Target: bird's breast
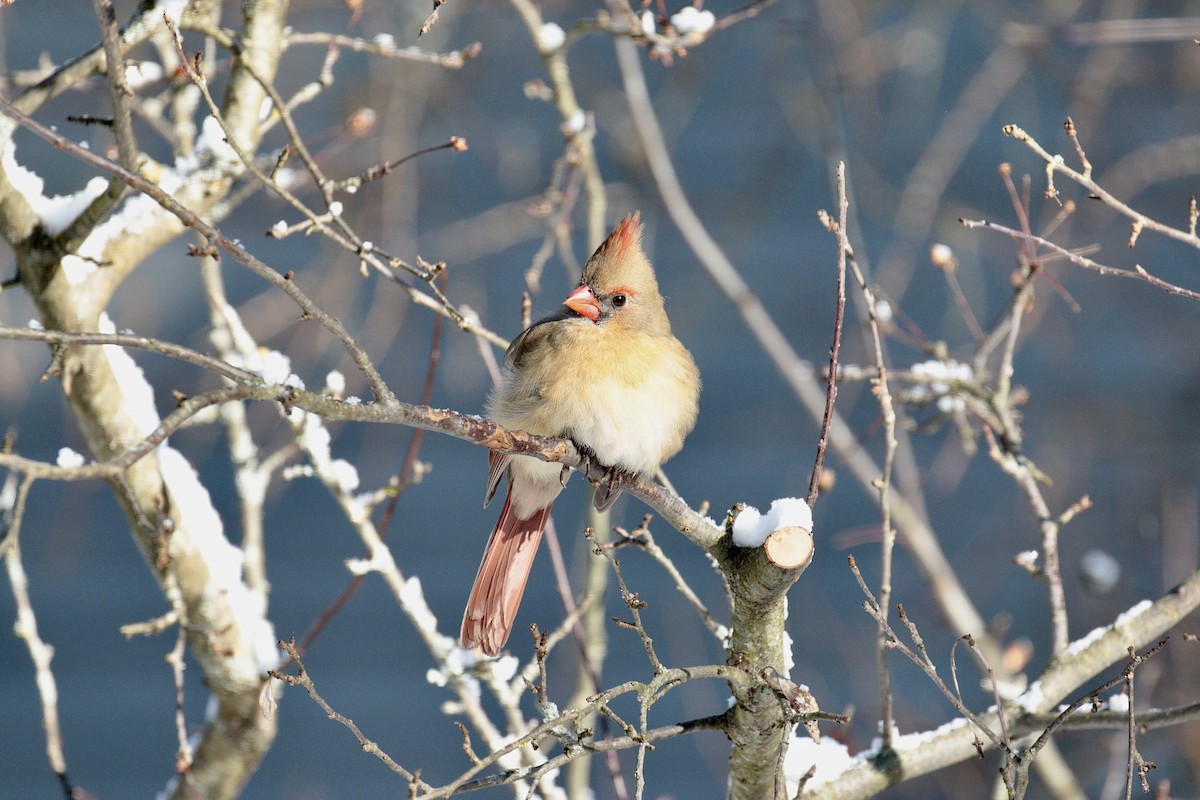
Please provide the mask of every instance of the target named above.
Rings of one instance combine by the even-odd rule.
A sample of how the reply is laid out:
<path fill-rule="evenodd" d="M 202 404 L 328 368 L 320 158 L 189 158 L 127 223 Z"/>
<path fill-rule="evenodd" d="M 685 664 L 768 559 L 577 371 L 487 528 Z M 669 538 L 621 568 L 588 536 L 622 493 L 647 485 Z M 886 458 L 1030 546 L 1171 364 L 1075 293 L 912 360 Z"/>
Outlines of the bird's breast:
<path fill-rule="evenodd" d="M 566 436 L 592 449 L 602 463 L 634 472 L 651 472 L 679 450 L 696 417 L 699 381 L 692 357 L 673 336 L 615 335 L 589 325 L 555 330 L 554 347 L 539 347 L 535 357 L 522 359 L 520 368 L 507 371 L 488 408 L 494 419 L 503 425 L 545 435 Z"/>

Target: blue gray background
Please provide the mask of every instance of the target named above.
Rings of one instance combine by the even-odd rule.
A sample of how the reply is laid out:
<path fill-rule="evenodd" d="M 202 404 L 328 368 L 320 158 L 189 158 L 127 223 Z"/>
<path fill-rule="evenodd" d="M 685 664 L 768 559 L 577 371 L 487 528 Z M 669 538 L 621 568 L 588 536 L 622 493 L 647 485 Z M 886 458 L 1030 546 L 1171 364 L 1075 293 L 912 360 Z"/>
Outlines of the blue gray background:
<path fill-rule="evenodd" d="M 1200 51 L 1181 20 L 1176 42 L 1097 45 L 1077 23 L 1194 13 L 1191 3 L 998 2 L 812 3 L 789 0 L 727 30 L 668 67 L 645 64 L 660 119 L 691 203 L 804 358 L 826 359 L 834 309 L 834 243 L 815 220 L 819 208 L 834 208 L 830 165 L 845 158 L 852 184 L 855 246 L 910 335 L 892 345 L 898 367 L 926 358 L 912 339 L 939 340 L 966 357 L 971 339 L 927 253 L 933 241 L 952 245 L 971 307 L 986 324 L 1008 302 L 1015 247 L 1000 236 L 961 229 L 959 216 L 1016 223 L 997 165 L 1031 176 L 1035 228 L 1058 210 L 1042 198 L 1042 164 L 999 130 L 1011 121 L 1071 159 L 1061 122 L 1072 114 L 1100 181 L 1148 215 L 1183 226 L 1198 170 Z M 1096 504 L 1062 535 L 1073 637 L 1162 592 L 1196 566 L 1200 420 L 1200 306 L 1149 287 L 1053 263 L 1046 269 L 1081 306 L 1078 314 L 1044 281 L 1016 365 L 1029 455 L 1055 480 L 1047 495 L 1056 511 L 1087 493 Z M 539 245 L 540 223 L 521 211 L 545 186 L 562 145 L 556 112 L 521 89 L 545 74 L 511 5 L 450 0 L 422 47 L 445 50 L 481 40 L 484 52 L 459 72 L 342 53 L 333 87 L 298 115 L 327 172 L 343 176 L 459 134 L 471 150 L 427 156 L 348 199 L 345 212 L 364 236 L 404 257 L 447 261 L 449 297 L 476 309 L 491 329 L 515 335 L 524 273 Z M 162 614 L 164 605 L 106 485 L 38 483 L 21 540 L 42 635 L 54 647 L 65 747 L 73 780 L 99 798 L 151 797 L 170 776 L 174 747 L 169 638 L 123 640 L 118 626 Z M 611 217 L 639 208 L 676 333 L 694 353 L 705 381 L 699 425 L 667 471 L 684 497 L 715 509 L 804 493 L 818 432 L 670 224 L 641 156 L 607 37 L 595 34 L 574 45 L 569 59 L 582 104 L 596 113 L 601 167 L 613 188 Z M 399 761 L 436 783 L 464 767 L 457 730 L 438 708 L 448 695 L 424 680 L 431 661 L 381 582 L 371 579 L 312 648 L 306 662 L 326 697 Z M 932 521 L 977 605 L 1011 640 L 1029 638 L 1035 671 L 1050 653 L 1045 591 L 1010 560 L 1040 543 L 1035 520 L 1018 489 L 985 457 L 965 458 L 957 434 L 944 426 L 914 436 Z M 853 724 L 828 731 L 857 750 L 870 744 L 877 712 L 873 635 L 845 556 L 877 575 L 877 514 L 870 497 L 845 474 L 816 507 L 817 558 L 789 595 L 796 670 L 827 710 L 855 709 Z M 222 225 L 267 262 L 286 270 L 361 339 L 402 399 L 418 399 L 433 317 L 316 237 L 269 240 L 262 233 L 291 210 L 262 195 Z M 452 632 L 496 509 L 481 509 L 486 454 L 461 442 L 429 435 L 420 453 L 433 472 L 402 497 L 388 539 L 402 568 L 422 578 L 430 605 Z M 278 484 L 269 495 L 267 536 L 272 618 L 281 636 L 305 630 L 348 580 L 343 560 L 363 555 L 360 543 L 315 482 Z M 402 797 L 407 788 L 297 690 L 282 697 L 279 738 L 244 796 L 304 799 Z M 207 349 L 197 268 L 180 240 L 144 264 L 120 291 L 112 311 L 118 326 Z M 57 798 L 59 790 L 45 760 L 32 668 L 22 642 L 3 633 L 0 651 L 0 798 Z M 37 383 L 48 353 L 33 344 L 0 343 L 0 424 L 17 432 L 20 453 L 51 460 L 61 445 L 84 449 L 57 382 Z M 310 386 L 338 367 L 356 394 L 365 391 L 329 336 L 295 322 L 295 308 L 235 264 L 224 264 L 230 293 L 262 343 L 286 352 Z M 1148 233 L 1128 251 L 1128 224 L 1060 180 L 1081 211 L 1054 239 L 1067 246 L 1101 245 L 1097 260 L 1120 267 L 1141 264 L 1170 282 L 1200 287 L 1198 253 Z M 88 2 L 19 2 L 0 10 L 4 70 L 30 69 L 43 51 L 60 63 L 98 40 Z M 707 664 L 723 658 L 657 567 L 629 553 L 625 574 L 650 605 L 647 620 L 669 664 Z M 649 797 L 723 797 L 727 743 L 714 732 L 662 743 L 648 761 Z M 474 340 L 448 327 L 432 403 L 479 413 L 488 384 Z M 411 430 L 338 425 L 333 448 L 375 486 L 397 470 Z M 1200 731 L 1196 725 L 1145 735 L 1141 748 L 1180 797 L 1200 793 Z M 220 431 L 203 427 L 172 437 L 198 468 L 235 537 L 238 507 Z M 1161 706 L 1196 700 L 1195 646 L 1178 638 L 1145 672 L 1140 698 Z M 1090 797 L 1100 796 L 1109 768 L 1124 769 L 1123 733 L 1066 735 L 1061 741 Z M 894 659 L 900 729 L 925 730 L 950 718 L 952 711 L 914 667 Z M 894 590 L 943 660 L 957 631 L 946 629 L 910 559 L 900 550 Z M 369 3 L 350 33 L 413 44 L 426 2 Z M 981 796 L 990 790 L 994 761 L 961 766 L 893 790 L 891 797 Z M 722 589 L 698 552 L 660 522 L 655 534 L 716 613 L 725 614 Z M 511 648 L 529 654 L 521 626 L 561 619 L 547 557 L 538 560 Z M 72 192 L 92 175 L 21 134 L 19 156 L 46 177 L 49 191 Z M 691 684 L 655 707 L 655 722 L 705 716 L 726 707 L 723 685 Z M 557 528 L 577 574 L 583 559 L 584 486 L 576 480 L 556 507 Z M 196 370 L 137 353 L 161 400 L 214 385 Z M 839 402 L 855 429 L 879 453 L 878 411 L 864 388 L 846 384 Z M 291 25 L 298 31 L 346 30 L 348 14 L 339 2 L 294 2 Z M 1079 580 L 1080 555 L 1099 547 L 1122 564 L 1118 586 L 1099 597 Z M 929 198 L 927 226 L 903 191 L 922 158 L 946 171 L 945 192 Z M 649 674 L 638 641 L 615 629 L 605 683 Z M 55 101 L 38 118 L 65 128 L 67 114 L 106 113 L 99 84 Z M 280 82 L 285 95 L 316 76 L 324 50 L 299 46 L 286 56 Z M 552 259 L 534 313 L 550 313 L 577 278 Z M 957 141 L 930 147 L 968 91 L 976 100 Z M 549 2 L 543 13 L 564 26 L 597 10 L 592 4 Z M 20 291 L 2 293 L 0 320 L 22 324 L 33 312 Z M 261 437 L 277 446 L 288 434 L 271 408 L 254 410 Z M 343 121 L 362 106 L 379 115 L 370 136 L 347 136 Z M 202 720 L 206 691 L 192 668 L 186 701 L 190 721 Z M 565 699 L 574 657 L 565 647 L 552 664 L 563 677 L 550 691 Z M 864 363 L 868 357 L 852 317 L 843 360 Z M 614 519 L 634 527 L 645 508 L 623 499 Z M 1008 77 L 981 88 L 979 74 L 1010 57 Z M 1045 38 L 998 55 L 1019 33 L 1019 24 Z M 13 619 L 12 594 L 0 590 L 0 621 Z M 163 145 L 143 130 L 142 147 L 165 158 Z M 77 128 L 73 134 L 103 147 L 103 133 Z M 706 3 L 720 18 L 740 5 Z M 12 254 L 0 253 L 0 273 L 12 274 Z"/>

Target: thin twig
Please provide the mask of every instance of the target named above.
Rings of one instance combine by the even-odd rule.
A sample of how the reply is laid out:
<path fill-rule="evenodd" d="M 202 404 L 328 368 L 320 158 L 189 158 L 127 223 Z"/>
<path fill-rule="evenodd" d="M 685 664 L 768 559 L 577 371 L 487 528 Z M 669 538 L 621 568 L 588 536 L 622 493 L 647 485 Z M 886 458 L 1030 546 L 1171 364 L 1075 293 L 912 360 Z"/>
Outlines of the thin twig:
<path fill-rule="evenodd" d="M 1098 184 L 1090 175 L 1090 170 L 1082 172 L 1069 167 L 1061 156 L 1051 154 L 1029 134 L 1017 125 L 1010 124 L 1003 127 L 1005 134 L 1025 144 L 1045 161 L 1048 172 L 1062 174 L 1086 189 L 1098 200 L 1131 220 L 1140 229 L 1148 229 L 1196 248 L 1200 249 L 1200 237 L 1189 231 L 1184 231 L 1161 223 L 1141 213 L 1119 200 Z M 1056 196 L 1057 192 L 1051 185 L 1047 190 L 1048 196 Z M 1077 144 L 1077 134 L 1071 137 Z M 1084 158 L 1085 166 L 1090 166 Z"/>
<path fill-rule="evenodd" d="M 290 685 L 303 687 L 309 695 L 323 710 L 329 718 L 343 725 L 353 733 L 363 751 L 374 756 L 384 763 L 391 770 L 423 789 L 431 788 L 416 775 L 397 763 L 373 741 L 367 738 L 353 721 L 338 712 L 320 695 L 306 669 L 295 646 L 294 636 L 290 642 L 279 641 L 278 645 L 286 651 L 297 668 L 297 675 L 284 674 L 273 670 L 268 671 L 269 675 Z"/>
<path fill-rule="evenodd" d="M 994 745 L 1002 750 L 1008 750 L 1006 742 L 992 731 L 984 719 L 966 707 L 957 693 L 944 683 L 927 651 L 923 640 L 915 624 L 907 617 L 902 605 L 897 606 L 899 617 L 913 642 L 912 648 L 904 644 L 881 611 L 878 601 L 870 591 L 859 570 L 855 559 L 851 555 L 848 560 L 852 571 L 867 599 L 863 606 L 867 613 L 874 618 L 883 630 L 890 648 L 898 650 L 921 669 L 958 712 L 963 716 L 978 730 L 987 735 Z"/>
<path fill-rule="evenodd" d="M 394 43 L 386 39 L 367 40 L 362 38 L 324 32 L 292 32 L 287 37 L 286 44 L 290 47 L 296 45 L 313 45 L 330 46 L 387 58 L 393 58 L 430 64 L 452 69 L 460 69 L 471 59 L 479 55 L 483 48 L 481 42 L 474 42 L 459 49 L 443 53 L 424 51 L 414 47 L 397 48 Z"/>
<path fill-rule="evenodd" d="M 694 608 L 707 629 L 724 645 L 728 646 L 729 628 L 715 618 L 681 573 L 675 563 L 656 542 L 648 527 L 653 515 L 646 514 L 638 528 L 628 533 L 619 527 L 616 532 L 621 538 L 616 543 L 617 548 L 627 543 L 643 551 L 661 566 L 672 580 L 681 596 Z"/>
<path fill-rule="evenodd" d="M 648 658 L 656 676 L 660 675 L 666 670 L 658 657 L 651 638 L 642 621 L 641 610 L 647 605 L 636 594 L 629 591 L 620 568 L 620 562 L 612 554 L 612 547 L 599 542 L 594 531 L 589 527 L 584 533 L 593 544 L 595 554 L 602 556 L 609 562 L 618 581 L 622 599 L 629 610 L 633 620 L 632 624 L 615 620 L 620 626 L 633 628 L 639 635 Z"/>
<path fill-rule="evenodd" d="M 46 754 L 51 768 L 58 778 L 67 800 L 75 796 L 68 775 L 58 711 L 58 689 L 51 665 L 54 649 L 40 638 L 36 617 L 29 592 L 28 581 L 21 558 L 19 536 L 29 491 L 36 479 L 28 474 L 18 482 L 18 473 L 10 472 L 0 490 L 0 550 L 3 554 L 7 573 L 16 607 L 15 635 L 25 642 L 35 669 L 35 682 L 41 703 Z"/>
<path fill-rule="evenodd" d="M 81 333 L 30 328 L 15 328 L 0 325 L 0 340 L 37 341 L 55 345 L 69 344 L 106 345 L 146 350 L 206 369 L 237 382 L 260 380 L 255 374 L 224 361 L 183 346 L 159 339 L 128 334 L 88 332 Z"/>
<path fill-rule="evenodd" d="M 889 383 L 877 301 L 846 239 L 845 222 L 846 218 L 844 166 L 839 163 L 838 178 L 840 221 L 836 223 L 825 214 L 822 218 L 826 225 L 839 238 L 839 258 L 849 265 L 865 301 L 877 373 L 872 379 L 872 390 L 880 407 L 883 426 L 885 450 L 881 474 L 877 486 L 881 516 L 881 569 L 878 611 L 886 619 L 889 612 L 892 587 L 892 568 L 896 534 L 892 519 L 892 478 L 897 446 L 896 429 L 897 418 Z M 891 748 L 894 734 L 893 703 L 887 657 L 888 644 L 885 629 L 880 625 L 876 643 L 877 668 L 881 706 L 881 746 L 885 751 Z"/>
<path fill-rule="evenodd" d="M 128 185 L 149 196 L 164 209 L 178 218 L 183 225 L 192 228 L 297 303 L 308 318 L 314 319 L 333 334 L 343 345 L 353 361 L 363 374 L 376 399 L 387 401 L 395 398 L 365 352 L 337 319 L 320 308 L 291 280 L 291 273 L 282 275 L 208 223 L 154 183 L 89 150 L 84 149 L 17 110 L 8 99 L 0 96 L 0 109 L 40 138 L 95 168 L 119 178 Z"/>
<path fill-rule="evenodd" d="M 1137 265 L 1131 270 L 1104 265 L 1037 235 L 1020 231 L 986 220 L 976 220 L 960 219 L 960 223 L 967 228 L 982 228 L 1002 233 L 1014 239 L 1025 240 L 1047 249 L 1076 265 L 1103 275 L 1144 281 L 1161 289 L 1169 294 L 1182 296 L 1194 300 L 1200 300 L 1200 292 L 1195 291 L 1172 284 L 1147 272 L 1142 266 Z"/>
<path fill-rule="evenodd" d="M 188 772 L 193 764 L 193 749 L 188 732 L 184 705 L 185 695 L 185 686 L 184 673 L 185 669 L 186 625 L 178 625 L 176 643 L 166 659 L 171 666 L 174 680 L 174 704 L 177 744 L 176 771 L 181 774 Z"/>
<path fill-rule="evenodd" d="M 809 507 L 814 507 L 818 496 L 821 476 L 837 392 L 838 363 L 841 345 L 846 295 L 846 268 L 849 245 L 846 231 L 848 207 L 844 161 L 837 164 L 837 192 L 839 213 L 837 231 L 837 255 L 836 300 L 833 339 L 830 349 L 826 396 L 816 456 L 811 474 L 806 501 Z"/>
<path fill-rule="evenodd" d="M 385 538 L 403 489 L 413 474 L 425 431 L 419 428 L 414 430 L 396 479 L 397 491 L 393 492 L 381 515 L 378 525 L 380 538 Z M 353 576 L 336 598 L 318 615 L 303 635 L 297 649 L 303 654 L 309 648 L 322 631 L 358 591 L 364 583 L 365 574 L 358 574 Z M 421 405 L 428 405 L 431 399 L 437 367 L 440 362 L 442 317 L 435 315 L 433 324 L 425 379 L 421 394 Z"/>

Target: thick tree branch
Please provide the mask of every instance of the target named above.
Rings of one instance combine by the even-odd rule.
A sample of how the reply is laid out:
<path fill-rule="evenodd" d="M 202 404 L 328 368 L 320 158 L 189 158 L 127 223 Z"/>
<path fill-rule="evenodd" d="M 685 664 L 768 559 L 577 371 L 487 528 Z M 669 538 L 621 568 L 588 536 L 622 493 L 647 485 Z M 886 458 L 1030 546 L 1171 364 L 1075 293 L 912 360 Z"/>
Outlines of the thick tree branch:
<path fill-rule="evenodd" d="M 1129 648 L 1141 648 L 1155 641 L 1200 605 L 1200 570 L 1196 570 L 1179 585 L 1153 603 L 1146 602 L 1122 614 L 1114 624 L 1088 634 L 1061 653 L 1023 695 L 1007 706 L 1010 735 L 1018 737 L 1044 730 L 1043 715 L 1077 692 L 1103 670 L 1128 657 Z M 850 768 L 839 775 L 836 780 L 807 789 L 802 796 L 807 800 L 845 800 L 869 798 L 892 785 L 978 756 L 975 729 L 963 719 L 933 731 L 899 737 L 894 744 L 894 751 L 886 761 L 869 752 L 859 755 Z M 998 729 L 997 711 L 993 709 L 978 716 L 983 724 Z"/>

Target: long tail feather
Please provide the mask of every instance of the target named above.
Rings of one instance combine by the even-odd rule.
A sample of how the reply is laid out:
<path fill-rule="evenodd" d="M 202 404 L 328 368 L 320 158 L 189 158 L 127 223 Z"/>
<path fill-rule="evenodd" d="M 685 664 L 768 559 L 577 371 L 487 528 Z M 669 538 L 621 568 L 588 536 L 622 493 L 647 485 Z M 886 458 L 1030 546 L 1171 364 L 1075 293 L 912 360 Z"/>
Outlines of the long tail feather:
<path fill-rule="evenodd" d="M 510 486 L 501 515 L 489 540 L 464 613 L 460 636 L 463 647 L 480 646 L 487 655 L 496 655 L 509 638 L 539 543 L 553 503 L 535 511 L 529 519 L 520 519 L 512 505 L 512 490 Z"/>

